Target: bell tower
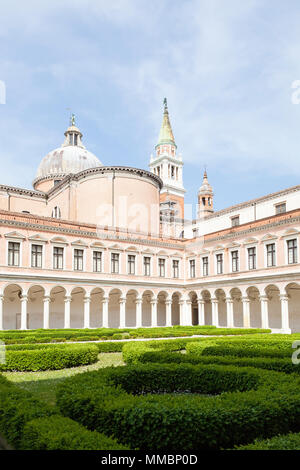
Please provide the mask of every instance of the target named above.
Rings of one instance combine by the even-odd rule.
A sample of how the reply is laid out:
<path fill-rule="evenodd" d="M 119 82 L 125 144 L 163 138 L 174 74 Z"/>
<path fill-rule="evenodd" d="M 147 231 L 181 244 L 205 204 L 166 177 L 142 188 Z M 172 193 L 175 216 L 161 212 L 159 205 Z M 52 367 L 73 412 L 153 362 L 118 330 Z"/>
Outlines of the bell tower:
<path fill-rule="evenodd" d="M 161 207 L 163 208 L 167 205 L 170 209 L 172 206 L 173 217 L 180 219 L 184 219 L 184 200 L 185 190 L 183 184 L 183 165 L 182 156 L 177 154 L 177 149 L 170 121 L 167 100 L 165 97 L 164 102 L 164 107 L 163 120 L 159 136 L 158 142 L 155 148 L 155 156 L 151 155 L 150 165 L 149 166 L 151 171 L 162 179 L 163 183 L 163 187 L 161 191 L 160 198 Z"/>
<path fill-rule="evenodd" d="M 198 192 L 198 219 L 201 219 L 207 216 L 212 214 L 214 212 L 213 205 L 213 195 L 214 197 L 212 186 L 209 184 L 207 175 L 207 171 L 205 169 L 203 180 L 203 182 Z"/>

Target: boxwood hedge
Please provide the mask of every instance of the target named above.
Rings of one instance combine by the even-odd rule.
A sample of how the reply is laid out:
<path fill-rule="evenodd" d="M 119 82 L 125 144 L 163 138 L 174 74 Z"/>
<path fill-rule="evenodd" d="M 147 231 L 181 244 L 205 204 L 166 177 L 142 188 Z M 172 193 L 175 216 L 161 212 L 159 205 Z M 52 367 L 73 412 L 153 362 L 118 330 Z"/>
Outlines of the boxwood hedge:
<path fill-rule="evenodd" d="M 64 347 L 60 346 L 51 346 L 31 349 L 12 349 L 8 348 L 6 351 L 6 359 L 4 364 L 0 364 L 0 371 L 32 371 L 55 370 L 80 366 L 90 364 L 97 361 L 98 353 L 98 348 L 92 344 L 82 344 L 78 345 L 72 344 Z"/>
<path fill-rule="evenodd" d="M 241 368 L 230 366 L 178 364 L 141 364 L 139 365 L 108 369 L 82 374 L 68 379 L 58 387 L 57 402 L 62 414 L 75 420 L 92 430 L 102 430 L 132 448 L 159 450 L 209 450 L 232 447 L 248 443 L 257 438 L 268 438 L 280 433 L 300 431 L 300 377 L 294 374 L 288 375 L 282 373 L 249 368 Z"/>
<path fill-rule="evenodd" d="M 300 433 L 290 433 L 285 435 L 276 436 L 270 439 L 262 440 L 255 440 L 254 443 L 243 446 L 238 447 L 234 450 L 300 450 Z"/>
<path fill-rule="evenodd" d="M 91 432 L 72 420 L 59 415 L 59 409 L 51 407 L 35 398 L 28 392 L 19 388 L 0 375 L 0 432 L 7 442 L 16 449 L 30 450 L 119 450 L 129 448 L 119 444 L 117 441 L 97 432 Z"/>

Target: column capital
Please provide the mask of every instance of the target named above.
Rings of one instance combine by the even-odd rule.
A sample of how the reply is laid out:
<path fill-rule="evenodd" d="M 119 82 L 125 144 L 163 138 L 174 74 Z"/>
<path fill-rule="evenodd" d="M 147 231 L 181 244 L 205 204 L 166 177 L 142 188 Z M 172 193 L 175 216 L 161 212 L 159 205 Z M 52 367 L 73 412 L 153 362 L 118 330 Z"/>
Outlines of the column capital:
<path fill-rule="evenodd" d="M 143 303 L 143 299 L 141 298 L 136 298 L 135 303 L 137 305 L 141 305 Z"/>
<path fill-rule="evenodd" d="M 51 300 L 51 296 L 49 295 L 47 295 L 43 297 L 43 302 L 50 302 Z"/>
<path fill-rule="evenodd" d="M 268 295 L 261 295 L 260 294 L 259 299 L 261 302 L 268 301 L 269 300 L 267 296 Z"/>
<path fill-rule="evenodd" d="M 103 303 L 108 303 L 109 301 L 109 297 L 108 296 L 104 296 L 101 301 Z"/>
<path fill-rule="evenodd" d="M 24 302 L 28 300 L 28 296 L 26 293 L 24 296 L 23 294 L 20 298 L 21 302 Z"/>
<path fill-rule="evenodd" d="M 65 296 L 64 301 L 66 303 L 73 301 L 72 300 L 72 296 Z"/>
<path fill-rule="evenodd" d="M 121 305 L 122 304 L 126 304 L 126 297 L 121 297 L 119 300 L 119 304 Z"/>
<path fill-rule="evenodd" d="M 197 300 L 198 305 L 205 305 L 206 302 L 204 301 L 206 300 L 200 299 Z"/>
<path fill-rule="evenodd" d="M 89 296 L 85 296 L 84 299 L 84 303 L 90 303 L 91 301 L 91 297 Z"/>
<path fill-rule="evenodd" d="M 226 297 L 225 301 L 226 301 L 227 304 L 232 304 L 233 303 L 233 299 L 230 297 Z"/>
<path fill-rule="evenodd" d="M 150 302 L 151 305 L 157 305 L 158 303 L 158 299 L 152 299 Z"/>
<path fill-rule="evenodd" d="M 250 299 L 247 297 L 242 297 L 242 302 L 245 303 L 250 303 Z"/>
<path fill-rule="evenodd" d="M 4 300 L 4 294 L 0 294 L 0 301 Z"/>
<path fill-rule="evenodd" d="M 279 296 L 281 301 L 288 301 L 289 299 L 288 295 L 286 294 L 280 294 L 280 296 Z"/>
<path fill-rule="evenodd" d="M 171 299 L 167 299 L 165 302 L 166 305 L 172 305 L 172 300 Z"/>
<path fill-rule="evenodd" d="M 220 301 L 216 298 L 211 298 L 211 302 L 213 303 L 217 303 Z"/>

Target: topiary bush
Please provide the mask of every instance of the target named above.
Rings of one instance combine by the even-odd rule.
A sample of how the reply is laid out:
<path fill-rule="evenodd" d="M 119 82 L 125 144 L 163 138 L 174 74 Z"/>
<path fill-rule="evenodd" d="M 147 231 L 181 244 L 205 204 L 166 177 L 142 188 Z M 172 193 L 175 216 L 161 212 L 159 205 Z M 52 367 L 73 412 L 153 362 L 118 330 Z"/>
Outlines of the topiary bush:
<path fill-rule="evenodd" d="M 90 429 L 104 432 L 132 448 L 159 450 L 210 450 L 233 447 L 237 445 L 246 444 L 258 437 L 270 437 L 280 433 L 300 430 L 300 378 L 296 376 L 250 368 L 227 367 L 214 365 L 200 366 L 193 366 L 189 364 L 170 365 L 162 364 L 139 365 L 101 370 L 78 375 L 68 379 L 59 386 L 57 393 L 57 404 L 63 414 L 79 422 Z"/>
<path fill-rule="evenodd" d="M 31 347 L 26 349 L 10 348 L 6 349 L 6 361 L 4 364 L 0 364 L 0 371 L 32 371 L 55 370 L 80 366 L 95 363 L 98 357 L 98 348 L 94 345 L 74 345 L 40 347 Z"/>

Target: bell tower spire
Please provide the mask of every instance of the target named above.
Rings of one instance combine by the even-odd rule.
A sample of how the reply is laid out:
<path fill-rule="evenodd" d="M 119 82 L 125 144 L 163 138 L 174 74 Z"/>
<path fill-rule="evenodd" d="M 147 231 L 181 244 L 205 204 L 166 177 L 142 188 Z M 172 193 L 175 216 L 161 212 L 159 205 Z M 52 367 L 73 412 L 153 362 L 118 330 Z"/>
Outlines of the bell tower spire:
<path fill-rule="evenodd" d="M 162 179 L 163 183 L 163 187 L 161 191 L 160 198 L 161 206 L 165 207 L 167 205 L 173 206 L 173 216 L 179 219 L 184 219 L 184 200 L 185 190 L 183 184 L 183 165 L 182 156 L 177 154 L 177 148 L 170 120 L 167 99 L 166 97 L 163 103 L 163 119 L 159 135 L 158 142 L 155 148 L 155 157 L 152 154 L 149 167 L 151 171 Z"/>

